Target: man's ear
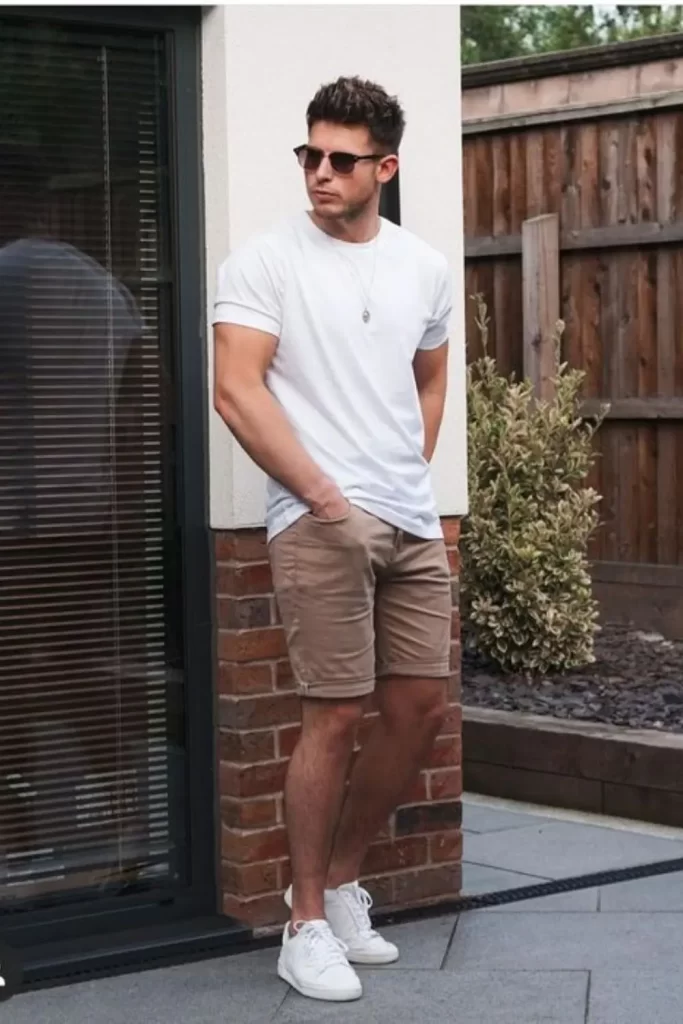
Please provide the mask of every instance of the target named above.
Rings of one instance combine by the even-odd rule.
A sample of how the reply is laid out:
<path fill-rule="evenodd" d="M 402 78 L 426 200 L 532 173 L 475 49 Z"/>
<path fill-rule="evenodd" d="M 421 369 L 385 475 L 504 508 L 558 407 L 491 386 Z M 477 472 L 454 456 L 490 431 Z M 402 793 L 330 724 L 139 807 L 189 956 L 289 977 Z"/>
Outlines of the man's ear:
<path fill-rule="evenodd" d="M 388 183 L 394 177 L 398 170 L 399 163 L 397 155 L 390 155 L 382 160 L 378 165 L 377 174 L 377 181 L 383 185 Z"/>

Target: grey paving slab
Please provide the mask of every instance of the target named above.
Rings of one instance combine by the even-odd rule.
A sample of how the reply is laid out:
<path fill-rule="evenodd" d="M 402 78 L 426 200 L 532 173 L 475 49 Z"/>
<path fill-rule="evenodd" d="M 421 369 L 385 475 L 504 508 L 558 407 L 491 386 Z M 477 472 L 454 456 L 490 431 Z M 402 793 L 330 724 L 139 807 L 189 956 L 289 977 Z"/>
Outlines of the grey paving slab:
<path fill-rule="evenodd" d="M 388 969 L 429 969 L 438 970 L 442 964 L 457 920 L 457 916 L 447 916 L 382 928 L 382 935 L 399 947 L 400 959 L 395 965 L 391 965 Z"/>
<path fill-rule="evenodd" d="M 464 857 L 469 861 L 517 872 L 552 878 L 562 878 L 614 868 L 632 866 L 653 861 L 683 857 L 683 841 L 601 827 L 555 821 L 550 823 L 508 831 L 466 836 Z"/>
<path fill-rule="evenodd" d="M 600 911 L 605 912 L 641 911 L 660 912 L 683 912 L 683 873 L 678 872 L 670 874 L 602 887 L 600 894 Z"/>
<path fill-rule="evenodd" d="M 549 881 L 540 877 L 523 875 L 487 866 L 463 862 L 463 895 L 473 895 L 523 887 Z M 533 910 L 541 912 L 560 911 L 596 911 L 598 907 L 598 890 L 594 888 L 567 893 L 562 893 L 500 906 L 494 909 L 501 912 L 516 912 Z M 492 912 L 488 910 L 482 912 Z"/>
<path fill-rule="evenodd" d="M 590 997 L 590 1009 L 587 1024 L 680 1024 L 683 1017 L 683 974 L 649 969 L 645 968 L 636 972 L 618 971 L 596 971 L 592 974 Z"/>
<path fill-rule="evenodd" d="M 280 940 L 278 936 L 277 944 L 272 947 L 254 950 L 253 952 L 240 954 L 235 956 L 228 956 L 221 958 L 222 962 L 228 967 L 252 972 L 267 971 L 272 971 L 273 967 L 277 960 L 280 949 Z"/>
<path fill-rule="evenodd" d="M 508 914 L 490 913 L 462 914 L 446 964 L 446 970 L 465 971 L 486 968 L 492 970 L 594 970 L 605 968 L 640 970 L 648 961 L 660 968 L 679 971 L 683 944 L 683 914 L 526 913 Z"/>
<path fill-rule="evenodd" d="M 505 831 L 531 825 L 549 823 L 554 820 L 541 815 L 517 812 L 488 806 L 484 804 L 472 803 L 463 800 L 462 808 L 463 814 L 463 829 L 468 832 L 484 834 L 490 832 Z"/>
<path fill-rule="evenodd" d="M 302 1024 L 309 1021 L 324 1024 L 345 1024 L 349 1022 L 368 1024 L 411 1024 L 423 1020 L 433 1024 L 584 1024 L 587 978 L 586 972 L 513 973 L 488 971 L 459 974 L 425 971 L 396 973 L 369 971 L 362 973 L 364 996 L 360 1002 L 343 1005 L 314 1003 L 295 994 L 289 995 L 275 1018 L 277 1024 Z"/>
<path fill-rule="evenodd" d="M 466 858 L 463 862 L 463 893 L 468 894 L 474 894 L 484 892 L 490 892 L 506 888 L 515 888 L 547 881 L 549 879 L 539 876 L 515 872 L 485 864 L 473 863 Z"/>
<path fill-rule="evenodd" d="M 0 1018 L 3 1024 L 181 1024 L 216 1024 L 223 1021 L 235 1024 L 263 1024 L 271 1019 L 287 994 L 287 988 L 277 977 L 273 969 L 264 970 L 253 961 L 242 965 L 239 958 L 227 958 L 105 979 L 20 995 L 1 1007 Z"/>

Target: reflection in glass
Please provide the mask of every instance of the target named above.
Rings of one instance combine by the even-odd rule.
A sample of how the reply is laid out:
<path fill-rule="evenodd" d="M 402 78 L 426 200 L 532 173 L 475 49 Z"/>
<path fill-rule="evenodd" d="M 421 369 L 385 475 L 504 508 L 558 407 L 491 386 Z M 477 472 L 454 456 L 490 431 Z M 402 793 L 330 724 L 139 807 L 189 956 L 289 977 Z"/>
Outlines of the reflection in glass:
<path fill-rule="evenodd" d="M 37 902 L 45 895 L 114 891 L 183 879 L 182 816 L 174 817 L 184 795 L 171 780 L 170 748 L 182 760 L 182 728 L 170 735 L 169 692 L 182 683 L 181 638 L 178 629 L 170 403 L 166 394 L 172 372 L 166 353 L 170 325 L 167 250 L 161 43 L 156 37 L 107 44 L 41 26 L 25 34 L 0 22 L 0 362 L 0 905 Z"/>

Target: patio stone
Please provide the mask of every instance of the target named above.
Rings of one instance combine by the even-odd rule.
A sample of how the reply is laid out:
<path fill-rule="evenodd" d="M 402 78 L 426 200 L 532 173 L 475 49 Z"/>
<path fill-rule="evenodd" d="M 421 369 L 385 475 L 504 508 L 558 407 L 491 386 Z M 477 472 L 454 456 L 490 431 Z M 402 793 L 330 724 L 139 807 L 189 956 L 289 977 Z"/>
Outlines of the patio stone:
<path fill-rule="evenodd" d="M 456 916 L 451 915 L 381 928 L 382 935 L 399 947 L 400 959 L 395 965 L 388 965 L 388 969 L 404 970 L 409 969 L 423 969 L 440 970 L 457 920 Z"/>
<path fill-rule="evenodd" d="M 551 823 L 508 831 L 466 836 L 465 857 L 467 861 L 550 878 L 562 878 L 656 861 L 683 857 L 683 845 L 682 841 L 591 825 L 555 821 Z"/>
<path fill-rule="evenodd" d="M 236 1024 L 263 1024 L 271 1018 L 287 994 L 287 987 L 278 979 L 274 969 L 266 970 L 261 966 L 241 966 L 239 957 L 221 959 L 94 980 L 85 983 L 35 991 L 18 996 L 3 1007 L 0 1016 L 2 1024 L 134 1024 L 214 1024 L 221 1021 L 232 1021 Z"/>
<path fill-rule="evenodd" d="M 653 970 L 645 967 L 637 971 L 599 970 L 592 973 L 590 997 L 590 1009 L 587 1024 L 680 1024 L 683 1014 L 683 977 L 680 972 Z"/>
<path fill-rule="evenodd" d="M 600 911 L 605 912 L 641 911 L 657 912 L 683 912 L 683 873 L 679 872 L 642 879 L 602 887 L 600 893 Z"/>
<path fill-rule="evenodd" d="M 551 973 L 529 972 L 523 974 L 488 971 L 457 974 L 442 972 L 392 972 L 372 971 L 363 973 L 364 995 L 362 1001 L 344 1005 L 316 1004 L 295 994 L 289 996 L 275 1017 L 276 1024 L 346 1024 L 350 1022 L 366 1024 L 410 1024 L 424 1020 L 432 1024 L 584 1024 L 588 973 L 567 971 Z"/>
<path fill-rule="evenodd" d="M 613 914 L 564 912 L 557 914 L 531 913 L 504 914 L 489 912 L 462 915 L 446 964 L 446 970 L 467 971 L 485 968 L 492 970 L 594 970 L 606 968 L 641 970 L 648 961 L 659 968 L 679 971 L 683 941 L 683 914 Z"/>
<path fill-rule="evenodd" d="M 463 831 L 481 834 L 515 829 L 529 825 L 537 825 L 551 822 L 555 820 L 540 814 L 521 813 L 477 803 L 470 803 L 465 799 L 462 804 L 463 812 Z"/>

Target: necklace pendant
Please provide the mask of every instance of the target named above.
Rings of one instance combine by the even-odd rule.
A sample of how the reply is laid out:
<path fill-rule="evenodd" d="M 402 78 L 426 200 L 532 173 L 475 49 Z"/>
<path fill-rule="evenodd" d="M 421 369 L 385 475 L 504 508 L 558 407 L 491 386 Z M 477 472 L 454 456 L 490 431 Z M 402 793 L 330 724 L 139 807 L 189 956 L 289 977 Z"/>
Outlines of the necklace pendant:
<path fill-rule="evenodd" d="M 362 314 L 362 318 L 363 322 L 367 324 L 370 320 L 370 314 L 369 310 L 365 307 Z"/>

